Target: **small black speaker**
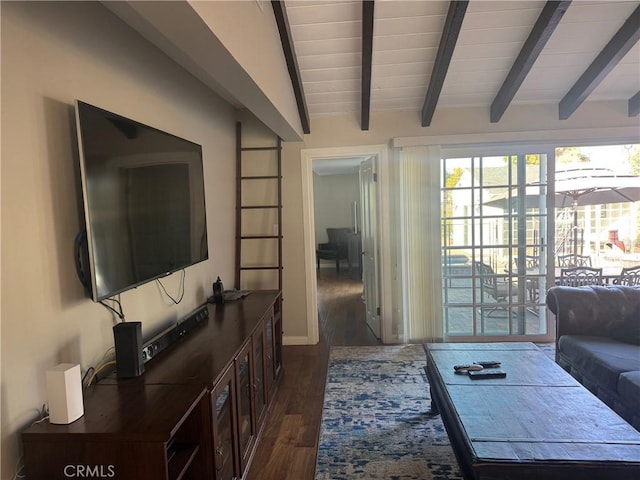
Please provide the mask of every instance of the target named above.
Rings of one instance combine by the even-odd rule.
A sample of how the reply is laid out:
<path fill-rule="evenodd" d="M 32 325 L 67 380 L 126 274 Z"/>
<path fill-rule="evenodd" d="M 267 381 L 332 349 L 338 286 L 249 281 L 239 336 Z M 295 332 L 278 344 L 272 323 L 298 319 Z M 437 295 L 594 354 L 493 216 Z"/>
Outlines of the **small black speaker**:
<path fill-rule="evenodd" d="M 115 345 L 116 366 L 117 378 L 130 378 L 138 376 L 144 373 L 144 363 L 142 353 L 142 345 L 141 322 L 124 322 L 116 324 L 113 328 Z"/>

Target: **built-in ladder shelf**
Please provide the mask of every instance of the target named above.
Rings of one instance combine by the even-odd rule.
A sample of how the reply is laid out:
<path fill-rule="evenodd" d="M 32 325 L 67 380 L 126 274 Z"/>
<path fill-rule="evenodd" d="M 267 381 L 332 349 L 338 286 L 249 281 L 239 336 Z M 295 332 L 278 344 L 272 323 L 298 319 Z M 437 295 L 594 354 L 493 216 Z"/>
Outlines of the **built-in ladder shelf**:
<path fill-rule="evenodd" d="M 282 143 L 279 137 L 275 138 L 275 145 L 267 146 L 243 146 L 242 122 L 237 122 L 236 128 L 236 252 L 235 289 L 254 289 L 250 282 L 260 280 L 243 277 L 242 272 L 277 271 L 277 285 L 259 285 L 260 288 L 272 288 L 282 290 L 282 174 L 281 157 Z M 265 158 L 258 171 L 247 171 L 247 154 L 252 155 L 252 161 L 261 162 L 260 152 L 264 152 Z M 248 212 L 254 212 L 251 218 L 254 224 L 262 227 L 262 231 L 246 232 L 247 218 L 242 215 Z M 252 193 L 261 186 L 264 190 L 264 197 L 270 196 L 273 198 L 251 198 L 252 202 L 244 198 L 243 193 Z M 276 156 L 270 172 L 267 166 L 269 160 L 273 160 L 274 152 Z M 249 253 L 255 257 L 248 261 L 242 256 Z M 263 231 L 268 226 L 273 226 L 274 232 Z M 264 204 L 257 201 L 264 200 Z"/>

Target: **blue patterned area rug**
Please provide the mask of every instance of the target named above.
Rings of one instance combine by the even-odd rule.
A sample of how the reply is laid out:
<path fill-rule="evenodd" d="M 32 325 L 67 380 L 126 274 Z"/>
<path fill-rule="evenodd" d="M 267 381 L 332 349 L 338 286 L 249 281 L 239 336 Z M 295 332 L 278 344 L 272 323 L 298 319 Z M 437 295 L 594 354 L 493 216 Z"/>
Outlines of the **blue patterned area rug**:
<path fill-rule="evenodd" d="M 462 478 L 446 432 L 439 416 L 430 416 L 430 394 L 425 373 L 426 357 L 421 345 L 402 345 L 371 347 L 332 347 L 330 358 L 316 469 L 316 480 L 368 479 L 407 480 L 445 480 Z"/>

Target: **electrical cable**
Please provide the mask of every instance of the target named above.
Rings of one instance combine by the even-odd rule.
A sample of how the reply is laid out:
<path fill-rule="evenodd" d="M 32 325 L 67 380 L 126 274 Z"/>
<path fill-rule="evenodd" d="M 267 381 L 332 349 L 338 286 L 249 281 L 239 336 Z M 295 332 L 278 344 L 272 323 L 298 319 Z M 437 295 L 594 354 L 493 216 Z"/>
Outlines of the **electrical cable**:
<path fill-rule="evenodd" d="M 46 420 L 49 419 L 49 415 L 46 415 L 46 416 L 38 420 L 33 422 L 32 425 L 35 425 L 41 423 Z"/>
<path fill-rule="evenodd" d="M 81 382 L 82 385 L 85 385 L 85 382 L 86 378 L 95 371 L 95 370 L 93 366 L 92 366 L 90 367 L 89 367 L 83 376 Z M 88 384 L 86 385 L 87 387 L 88 385 Z"/>
<path fill-rule="evenodd" d="M 108 366 L 112 365 L 116 365 L 116 361 L 115 360 L 111 360 L 102 364 L 95 368 L 93 373 L 89 379 L 87 383 L 87 387 L 91 386 L 91 385 L 93 381 L 97 376 L 99 372 Z"/>
<path fill-rule="evenodd" d="M 90 387 L 90 382 L 86 382 L 86 379 L 91 376 L 91 379 L 93 379 L 92 375 L 96 372 L 95 366 L 90 366 L 86 371 L 82 378 L 82 384 L 84 388 Z M 99 362 L 96 363 L 101 366 L 108 356 L 110 351 L 114 350 L 116 346 L 112 346 L 106 349 L 101 358 Z"/>
<path fill-rule="evenodd" d="M 108 354 L 111 350 L 115 350 L 115 346 L 111 346 L 105 351 L 102 357 L 101 361 L 104 361 L 106 358 Z"/>
<path fill-rule="evenodd" d="M 179 288 L 179 299 L 175 300 L 167 291 L 160 279 L 156 279 L 156 281 L 159 285 L 167 297 L 169 297 L 176 305 L 180 303 L 184 297 L 185 291 L 185 280 L 186 274 L 185 269 L 182 269 L 182 273 Z"/>
<path fill-rule="evenodd" d="M 24 463 L 24 454 L 21 454 L 17 462 L 14 470 L 14 474 L 11 480 L 25 479 L 27 477 L 24 471 L 25 466 Z M 32 422 L 31 426 L 41 423 L 49 419 L 49 415 L 44 404 L 41 413 L 41 419 Z"/>
<path fill-rule="evenodd" d="M 24 456 L 20 455 L 17 462 L 14 470 L 14 474 L 12 478 L 12 480 L 22 479 L 26 478 L 26 476 L 24 470 Z"/>
<path fill-rule="evenodd" d="M 123 308 L 121 302 L 117 299 L 112 297 L 102 300 L 100 300 L 99 303 L 106 308 L 116 315 L 121 321 L 122 322 L 126 322 L 125 316 L 123 310 Z M 117 310 L 111 306 L 103 302 L 106 300 L 108 300 L 113 302 L 118 306 L 118 310 Z"/>

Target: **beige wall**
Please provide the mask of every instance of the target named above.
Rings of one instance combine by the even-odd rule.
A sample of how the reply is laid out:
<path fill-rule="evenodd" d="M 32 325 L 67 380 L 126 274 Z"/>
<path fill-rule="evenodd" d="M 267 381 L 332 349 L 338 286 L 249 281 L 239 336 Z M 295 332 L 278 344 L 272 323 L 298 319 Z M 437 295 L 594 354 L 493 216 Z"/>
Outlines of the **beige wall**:
<path fill-rule="evenodd" d="M 313 179 L 314 199 L 315 243 L 327 242 L 328 238 L 325 230 L 329 227 L 353 227 L 353 202 L 359 202 L 359 176 L 356 172 L 349 174 L 325 175 L 314 174 Z"/>
<path fill-rule="evenodd" d="M 292 87 L 289 77 L 273 10 L 269 2 L 227 0 L 205 1 L 172 0 L 174 1 L 101 2 L 108 8 L 211 88 L 220 93 L 231 103 L 239 108 L 247 108 L 269 128 L 288 141 L 296 141 L 302 138 L 302 128 Z"/>
<path fill-rule="evenodd" d="M 185 298 L 175 307 L 152 282 L 122 294 L 121 299 L 128 321 L 143 321 L 143 335 L 187 314 L 205 300 L 217 275 L 230 282 L 233 276 L 235 185 L 235 111 L 97 3 L 67 2 L 53 3 L 3 2 L 1 25 L 2 109 L 1 218 L 2 226 L 1 283 L 2 361 L 1 396 L 2 457 L 1 478 L 11 478 L 19 453 L 19 431 L 33 421 L 45 400 L 45 370 L 63 361 L 81 363 L 83 370 L 99 361 L 106 349 L 113 345 L 113 316 L 105 309 L 87 298 L 74 272 L 73 241 L 79 227 L 75 167 L 77 160 L 73 122 L 73 100 L 81 99 L 202 144 L 203 148 L 210 260 L 186 269 Z M 162 280 L 170 294 L 178 292 L 180 273 Z"/>
<path fill-rule="evenodd" d="M 1 220 L 2 224 L 1 345 L 2 478 L 11 478 L 20 447 L 17 433 L 37 416 L 36 411 L 45 401 L 44 370 L 62 361 L 81 363 L 84 369 L 98 361 L 112 343 L 113 318 L 105 309 L 87 299 L 73 270 L 72 241 L 79 228 L 74 163 L 76 159 L 72 121 L 73 99 L 82 99 L 203 144 L 205 167 L 210 260 L 186 270 L 186 299 L 175 308 L 151 282 L 121 296 L 127 319 L 143 321 L 145 331 L 157 328 L 189 312 L 205 299 L 217 274 L 229 285 L 233 274 L 235 192 L 234 171 L 235 146 L 233 109 L 145 41 L 97 3 L 2 3 L 2 129 Z M 307 322 L 305 254 L 309 254 L 303 238 L 301 149 L 386 144 L 396 137 L 419 137 L 417 144 L 537 140 L 580 137 L 584 143 L 634 135 L 637 143 L 638 119 L 626 117 L 626 102 L 604 102 L 582 105 L 571 119 L 560 122 L 555 105 L 510 108 L 499 124 L 489 124 L 487 109 L 462 108 L 436 112 L 431 128 L 420 128 L 418 112 L 371 114 L 371 131 L 361 132 L 356 116 L 312 119 L 312 133 L 301 142 L 285 144 L 283 152 L 284 336 L 303 340 L 307 335 Z M 257 70 L 283 67 L 281 58 L 262 66 L 243 57 L 250 49 L 237 56 Z M 178 290 L 179 274 L 164 279 L 170 293 Z M 288 109 L 290 99 L 278 100 Z"/>
<path fill-rule="evenodd" d="M 218 1 L 189 1 L 189 3 L 202 18 L 224 46 L 253 80 L 262 93 L 283 116 L 289 127 L 298 134 L 298 140 L 302 135 L 302 129 L 297 106 L 290 79 L 274 14 L 270 2 L 264 0 L 260 3 L 255 1 Z M 265 122 L 269 122 L 272 130 L 279 131 L 278 124 L 268 115 L 255 111 L 254 113 Z"/>

